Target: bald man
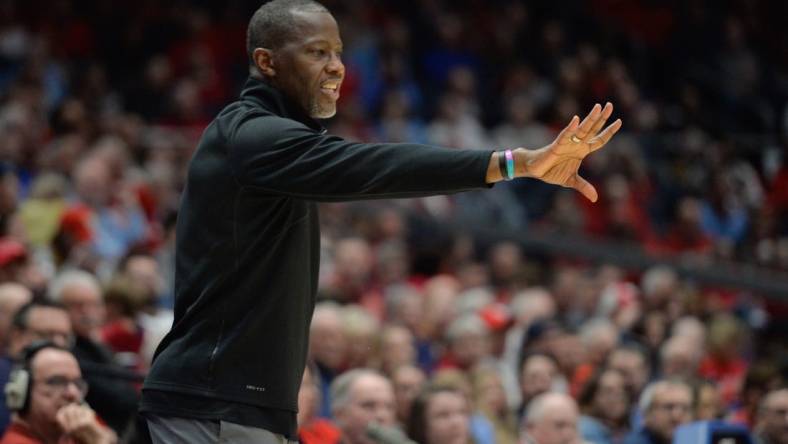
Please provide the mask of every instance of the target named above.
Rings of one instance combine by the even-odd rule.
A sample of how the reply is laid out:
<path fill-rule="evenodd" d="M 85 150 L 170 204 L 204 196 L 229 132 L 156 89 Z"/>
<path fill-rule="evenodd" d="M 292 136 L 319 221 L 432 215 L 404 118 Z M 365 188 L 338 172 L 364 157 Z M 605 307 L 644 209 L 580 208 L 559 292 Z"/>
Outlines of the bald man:
<path fill-rule="evenodd" d="M 569 396 L 561 393 L 549 392 L 536 397 L 529 403 L 522 431 L 521 444 L 581 444 L 578 429 L 579 410 L 576 402 Z"/>

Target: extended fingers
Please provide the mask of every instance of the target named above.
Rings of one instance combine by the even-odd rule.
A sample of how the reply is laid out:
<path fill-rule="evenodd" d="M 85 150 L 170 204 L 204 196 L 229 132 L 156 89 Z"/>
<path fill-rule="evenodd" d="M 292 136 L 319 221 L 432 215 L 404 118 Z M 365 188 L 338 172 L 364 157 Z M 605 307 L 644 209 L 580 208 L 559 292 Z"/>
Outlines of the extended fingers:
<path fill-rule="evenodd" d="M 608 118 L 612 115 L 613 109 L 613 105 L 608 101 L 602 110 L 599 120 L 598 118 L 588 133 L 588 137 L 595 137 L 604 126 Z"/>
<path fill-rule="evenodd" d="M 622 121 L 619 119 L 617 119 L 589 142 L 590 147 L 591 151 L 597 150 L 604 146 L 622 126 Z"/>
<path fill-rule="evenodd" d="M 602 115 L 602 108 L 599 104 L 595 104 L 591 111 L 589 113 L 579 126 L 576 132 L 577 138 L 583 139 L 591 134 L 591 130 L 596 123 Z"/>

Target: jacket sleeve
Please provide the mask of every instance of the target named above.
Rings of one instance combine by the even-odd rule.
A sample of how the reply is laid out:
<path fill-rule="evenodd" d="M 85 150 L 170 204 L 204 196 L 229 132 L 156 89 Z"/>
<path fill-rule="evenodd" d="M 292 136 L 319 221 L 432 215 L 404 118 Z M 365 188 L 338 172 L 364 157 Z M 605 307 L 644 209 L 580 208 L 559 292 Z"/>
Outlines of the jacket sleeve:
<path fill-rule="evenodd" d="M 489 187 L 485 179 L 491 153 L 487 151 L 467 150 L 455 150 L 416 144 L 370 144 L 349 142 L 335 136 L 321 134 L 295 121 L 279 117 L 266 116 L 249 119 L 238 127 L 229 144 L 229 156 L 236 178 L 242 186 L 254 187 L 271 193 L 319 201 L 334 201 L 385 198 L 417 197 Z"/>

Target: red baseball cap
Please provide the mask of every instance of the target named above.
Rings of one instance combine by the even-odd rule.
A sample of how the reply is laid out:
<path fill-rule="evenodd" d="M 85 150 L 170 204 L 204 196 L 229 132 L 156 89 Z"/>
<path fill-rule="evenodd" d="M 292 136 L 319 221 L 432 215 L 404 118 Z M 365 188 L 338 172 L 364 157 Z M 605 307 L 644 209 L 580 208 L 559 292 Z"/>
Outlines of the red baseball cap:
<path fill-rule="evenodd" d="M 24 245 L 20 242 L 14 239 L 7 237 L 0 238 L 0 267 L 4 267 L 15 261 L 27 258 L 27 251 Z"/>

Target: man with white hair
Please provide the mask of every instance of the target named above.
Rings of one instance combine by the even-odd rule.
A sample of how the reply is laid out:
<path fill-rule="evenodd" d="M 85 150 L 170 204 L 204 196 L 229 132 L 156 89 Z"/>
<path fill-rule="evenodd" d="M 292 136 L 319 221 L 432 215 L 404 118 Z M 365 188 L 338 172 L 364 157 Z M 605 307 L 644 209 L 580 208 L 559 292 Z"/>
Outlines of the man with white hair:
<path fill-rule="evenodd" d="M 615 325 L 609 320 L 605 318 L 593 318 L 583 324 L 580 329 L 580 338 L 586 350 L 588 360 L 595 365 L 602 365 L 609 354 L 619 343 L 619 332 Z"/>
<path fill-rule="evenodd" d="M 438 365 L 439 368 L 456 367 L 465 370 L 469 369 L 491 355 L 491 339 L 489 329 L 478 315 L 474 313 L 460 316 L 449 325 L 446 332 L 446 338 L 449 345 L 449 353 L 442 358 Z"/>
<path fill-rule="evenodd" d="M 633 431 L 625 437 L 623 444 L 668 444 L 672 442 L 674 432 L 679 426 L 692 420 L 692 389 L 688 384 L 680 380 L 659 380 L 648 385 L 644 390 L 640 398 L 638 407 L 644 419 L 643 429 Z"/>
<path fill-rule="evenodd" d="M 331 385 L 330 393 L 332 414 L 336 424 L 342 432 L 341 443 L 346 444 L 372 444 L 376 442 L 367 435 L 370 425 L 393 429 L 396 421 L 394 389 L 390 381 L 381 374 L 373 370 L 365 369 L 355 369 L 338 376 Z"/>
<path fill-rule="evenodd" d="M 703 323 L 696 316 L 684 316 L 675 321 L 671 329 L 671 337 L 679 336 L 691 340 L 696 348 L 701 349 L 705 346 L 706 340 L 706 329 Z"/>
<path fill-rule="evenodd" d="M 529 403 L 524 420 L 524 425 L 521 431 L 521 444 L 581 444 L 578 428 L 579 411 L 575 400 L 566 394 L 549 392 L 538 396 Z"/>
<path fill-rule="evenodd" d="M 104 324 L 106 315 L 102 288 L 98 280 L 90 273 L 79 270 L 66 270 L 57 275 L 50 284 L 48 295 L 50 300 L 62 304 L 68 312 L 76 337 L 73 352 L 84 372 L 84 376 L 91 388 L 87 395 L 86 399 L 106 422 L 121 436 L 136 416 L 138 397 L 136 390 L 131 381 L 136 376 L 116 363 L 112 352 L 101 343 L 101 328 Z"/>

